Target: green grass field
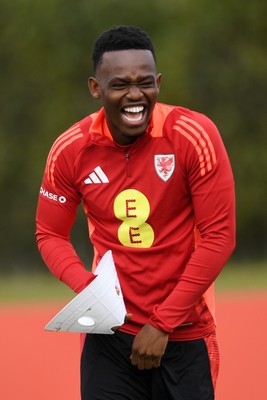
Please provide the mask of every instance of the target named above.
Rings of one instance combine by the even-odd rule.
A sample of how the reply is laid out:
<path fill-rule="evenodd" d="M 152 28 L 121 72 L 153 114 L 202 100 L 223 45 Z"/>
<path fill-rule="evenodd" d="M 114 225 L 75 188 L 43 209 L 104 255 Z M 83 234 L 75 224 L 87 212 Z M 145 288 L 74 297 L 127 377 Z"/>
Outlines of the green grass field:
<path fill-rule="evenodd" d="M 250 263 L 244 263 L 231 262 L 227 264 L 219 276 L 216 281 L 216 291 L 235 291 L 265 289 L 267 290 L 267 260 L 265 261 Z"/>
<path fill-rule="evenodd" d="M 74 294 L 67 286 L 60 282 L 48 272 L 40 274 L 31 274 L 27 273 L 19 275 L 5 276 L 0 276 L 0 303 L 26 301 L 38 301 L 71 300 Z M 228 263 L 216 281 L 216 292 L 231 291 L 256 290 L 267 290 L 267 260 L 266 262 L 250 263 Z"/>

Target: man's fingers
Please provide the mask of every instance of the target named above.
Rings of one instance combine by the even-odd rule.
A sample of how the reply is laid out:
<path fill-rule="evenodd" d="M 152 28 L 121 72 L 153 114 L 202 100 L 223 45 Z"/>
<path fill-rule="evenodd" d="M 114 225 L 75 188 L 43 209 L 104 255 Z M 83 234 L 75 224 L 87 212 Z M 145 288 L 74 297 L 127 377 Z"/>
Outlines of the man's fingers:
<path fill-rule="evenodd" d="M 152 362 L 154 368 L 158 368 L 160 366 L 161 362 L 161 358 L 156 358 L 158 359 L 153 359 Z"/>
<path fill-rule="evenodd" d="M 131 361 L 132 365 L 136 366 L 139 370 L 146 370 L 159 367 L 161 362 L 161 358 L 150 357 L 146 356 L 135 356 L 131 355 Z"/>
<path fill-rule="evenodd" d="M 129 321 L 132 317 L 133 315 L 129 313 L 126 313 L 124 321 L 124 323 L 130 322 Z M 119 326 L 114 326 L 116 327 L 112 327 L 111 330 L 115 332 L 121 327 Z"/>
<path fill-rule="evenodd" d="M 151 360 L 149 361 L 146 357 L 142 356 L 136 358 L 132 358 L 132 365 L 136 366 L 139 370 L 150 369 L 152 368 L 152 364 Z"/>
<path fill-rule="evenodd" d="M 130 358 L 131 360 L 132 365 L 136 366 L 139 369 L 144 369 L 144 357 L 141 357 L 136 354 L 131 354 Z"/>
<path fill-rule="evenodd" d="M 134 314 L 126 313 L 124 323 L 126 323 L 130 321 L 133 315 Z"/>
<path fill-rule="evenodd" d="M 134 339 L 132 347 L 132 364 L 136 366 L 140 369 L 147 369 L 156 368 L 160 366 L 161 360 L 166 348 L 168 341 L 168 333 L 159 330 L 148 323 L 143 326 Z"/>

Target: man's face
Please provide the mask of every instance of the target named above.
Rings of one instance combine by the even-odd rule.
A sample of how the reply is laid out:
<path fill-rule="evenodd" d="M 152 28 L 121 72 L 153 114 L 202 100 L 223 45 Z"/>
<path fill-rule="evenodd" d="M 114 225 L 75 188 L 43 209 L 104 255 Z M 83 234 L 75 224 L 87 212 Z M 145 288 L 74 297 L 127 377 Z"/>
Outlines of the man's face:
<path fill-rule="evenodd" d="M 136 138 L 144 134 L 150 119 L 159 91 L 160 81 L 161 75 L 156 73 L 156 65 L 152 53 L 148 50 L 125 50 L 108 52 L 103 54 L 102 61 L 97 69 L 95 78 L 89 78 L 89 87 L 93 97 L 101 99 L 105 112 L 107 123 L 114 140 L 121 145 L 126 145 L 134 142 Z"/>

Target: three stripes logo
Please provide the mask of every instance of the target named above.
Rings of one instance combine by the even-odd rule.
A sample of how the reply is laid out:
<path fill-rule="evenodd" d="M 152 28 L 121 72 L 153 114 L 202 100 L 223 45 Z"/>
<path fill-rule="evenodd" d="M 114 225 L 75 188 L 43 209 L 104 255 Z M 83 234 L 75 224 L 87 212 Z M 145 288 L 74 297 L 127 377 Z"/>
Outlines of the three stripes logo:
<path fill-rule="evenodd" d="M 216 156 L 214 148 L 211 140 L 208 134 L 204 128 L 197 122 L 187 117 L 182 115 L 176 122 L 173 128 L 181 133 L 194 147 L 198 157 L 200 171 L 200 175 L 203 176 L 208 172 L 211 171 L 216 163 Z"/>
<path fill-rule="evenodd" d="M 95 184 L 108 183 L 109 181 L 108 177 L 106 175 L 99 165 L 97 166 L 92 173 L 90 173 L 88 178 L 84 180 L 84 183 L 87 184 Z"/>

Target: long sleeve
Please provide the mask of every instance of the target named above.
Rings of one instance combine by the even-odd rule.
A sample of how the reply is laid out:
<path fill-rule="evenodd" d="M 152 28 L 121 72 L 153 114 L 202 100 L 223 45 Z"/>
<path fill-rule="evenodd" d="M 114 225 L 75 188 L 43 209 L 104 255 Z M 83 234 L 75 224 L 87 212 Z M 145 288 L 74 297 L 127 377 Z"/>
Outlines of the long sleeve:
<path fill-rule="evenodd" d="M 72 225 L 74 216 L 70 212 L 66 212 L 66 210 L 53 207 L 54 206 L 40 197 L 38 204 L 37 211 L 37 224 L 36 237 L 39 250 L 45 263 L 51 271 L 56 277 L 67 285 L 73 290 L 78 293 L 83 289 L 94 279 L 94 275 L 90 272 L 86 270 L 82 262 L 76 252 L 70 240 L 70 232 Z"/>
<path fill-rule="evenodd" d="M 48 157 L 42 184 L 40 191 L 36 217 L 36 235 L 38 247 L 44 261 L 53 274 L 76 292 L 79 292 L 83 289 L 94 279 L 94 275 L 90 272 L 86 270 L 81 260 L 77 254 L 70 240 L 70 234 L 76 215 L 76 210 L 80 202 L 80 196 L 74 188 L 72 184 L 72 172 L 74 168 L 73 150 L 67 152 L 69 159 L 67 160 L 62 151 L 68 146 L 82 138 L 82 134 L 77 126 L 75 126 L 58 138 L 52 147 Z"/>
<path fill-rule="evenodd" d="M 163 303 L 155 306 L 150 321 L 153 325 L 165 331 L 172 332 L 174 328 L 182 324 L 189 319 L 194 306 L 220 273 L 235 247 L 235 206 L 234 181 L 229 160 L 222 142 L 215 126 L 208 120 L 204 123 L 212 141 L 210 143 L 214 152 L 214 159 L 210 164 L 209 170 L 201 175 L 199 167 L 200 162 L 198 152 L 194 148 L 194 157 L 191 157 L 191 162 L 187 164 L 187 177 L 190 188 L 195 218 L 196 227 L 200 234 L 201 240 L 188 262 L 176 286 Z M 186 140 L 182 143 L 186 145 Z"/>

